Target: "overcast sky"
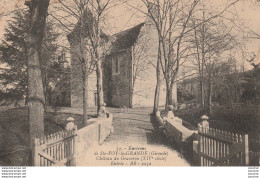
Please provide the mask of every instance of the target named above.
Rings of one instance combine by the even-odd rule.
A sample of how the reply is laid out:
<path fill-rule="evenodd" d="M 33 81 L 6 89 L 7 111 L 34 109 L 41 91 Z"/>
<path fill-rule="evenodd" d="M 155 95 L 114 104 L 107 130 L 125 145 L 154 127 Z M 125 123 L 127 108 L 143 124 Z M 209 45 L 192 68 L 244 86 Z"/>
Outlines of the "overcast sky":
<path fill-rule="evenodd" d="M 124 30 L 140 23 L 145 20 L 143 14 L 129 10 L 129 7 L 125 5 L 121 5 L 110 9 L 110 15 L 111 17 L 107 23 L 108 28 L 107 33 L 112 34 Z M 257 0 L 244 0 L 236 4 L 235 7 L 239 17 L 245 21 L 245 25 L 259 34 L 260 34 L 260 2 L 256 3 L 251 3 Z M 0 39 L 2 38 L 3 30 L 6 24 L 6 20 L 8 20 L 8 16 L 12 10 L 19 8 L 28 8 L 24 4 L 24 0 L 0 0 Z M 248 46 L 249 52 L 257 53 L 260 49 L 260 40 L 253 39 L 248 41 Z M 140 0 L 128 0 L 128 4 L 129 3 L 136 6 L 142 4 Z M 221 0 L 209 0 L 205 2 L 218 4 L 221 3 Z M 141 9 L 145 11 L 145 7 L 140 6 L 140 10 Z M 51 0 L 52 4 L 55 0 Z M 135 13 L 135 15 L 132 14 Z"/>

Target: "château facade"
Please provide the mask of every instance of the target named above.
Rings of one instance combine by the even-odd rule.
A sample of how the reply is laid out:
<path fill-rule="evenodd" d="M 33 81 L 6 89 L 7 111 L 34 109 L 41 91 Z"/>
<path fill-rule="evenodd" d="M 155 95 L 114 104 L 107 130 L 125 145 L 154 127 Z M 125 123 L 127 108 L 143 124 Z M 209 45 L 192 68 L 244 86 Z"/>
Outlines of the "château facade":
<path fill-rule="evenodd" d="M 155 26 L 150 18 L 148 16 L 145 21 L 131 28 L 111 36 L 103 34 L 102 38 L 108 40 L 111 45 L 105 58 L 102 62 L 103 72 L 103 80 L 104 100 L 107 106 L 116 107 L 152 107 L 154 104 L 154 98 L 156 83 L 156 65 L 158 53 L 158 35 Z M 82 89 L 83 83 L 80 75 L 82 75 L 80 69 L 81 65 L 77 59 L 78 57 L 75 53 L 75 51 L 79 51 L 79 44 L 69 34 L 68 39 L 70 43 L 71 53 L 71 69 L 72 73 L 71 78 L 71 107 L 76 108 L 82 108 L 82 96 L 83 98 Z M 89 75 L 88 100 L 88 105 L 91 107 L 97 105 L 96 78 L 96 72 L 94 71 Z M 165 86 L 162 82 L 160 92 L 160 101 L 159 105 L 163 106 L 165 103 L 165 97 L 166 93 Z M 174 100 L 177 101 L 177 89 L 175 84 L 173 91 Z M 155 13 L 157 9 L 150 9 Z M 155 8 L 151 4 L 150 8 Z"/>

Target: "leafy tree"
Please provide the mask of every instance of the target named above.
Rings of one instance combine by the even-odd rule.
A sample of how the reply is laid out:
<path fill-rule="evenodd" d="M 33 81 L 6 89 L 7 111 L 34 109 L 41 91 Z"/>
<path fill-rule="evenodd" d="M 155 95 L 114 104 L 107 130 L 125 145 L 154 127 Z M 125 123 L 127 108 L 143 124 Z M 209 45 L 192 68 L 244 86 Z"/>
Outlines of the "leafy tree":
<path fill-rule="evenodd" d="M 251 102 L 255 100 L 255 101 L 258 105 L 260 101 L 260 64 L 254 64 L 257 63 L 253 60 L 255 60 L 255 58 L 250 61 L 252 66 L 254 67 L 253 70 L 247 72 L 244 77 L 245 79 L 245 83 L 243 83 L 242 87 L 244 88 L 244 92 L 242 94 L 242 101 L 245 102 L 249 100 Z"/>
<path fill-rule="evenodd" d="M 26 91 L 27 82 L 26 73 L 26 49 L 27 51 L 26 45 L 25 38 L 27 38 L 28 24 L 25 19 L 28 19 L 28 13 L 21 11 L 15 11 L 12 19 L 8 23 L 8 27 L 5 28 L 5 33 L 3 42 L 0 47 L 0 51 L 2 55 L 0 62 L 6 64 L 8 67 L 1 71 L 0 79 L 2 82 L 3 87 L 1 89 L 2 94 L 0 99 L 22 100 Z"/>
<path fill-rule="evenodd" d="M 0 77 L 2 87 L 0 88 L 1 94 L 1 100 L 7 100 L 16 102 L 25 99 L 26 105 L 28 101 L 27 76 L 27 60 L 28 44 L 25 40 L 28 38 L 29 26 L 29 11 L 24 9 L 14 11 L 13 18 L 9 21 L 5 31 L 3 42 L 0 46 L 0 53 L 2 54 L 0 59 L 0 63 L 5 64 L 6 68 L 2 70 Z M 52 22 L 48 22 L 45 27 L 43 39 L 43 44 L 40 53 L 43 83 L 45 95 L 45 101 L 47 100 L 47 96 L 48 90 L 50 93 L 50 82 L 57 83 L 57 79 L 62 77 L 60 71 L 63 66 L 59 64 L 57 53 L 58 46 L 56 45 L 56 41 L 59 34 L 54 31 Z"/>
<path fill-rule="evenodd" d="M 192 100 L 195 99 L 195 96 L 189 93 L 188 91 L 178 88 L 177 91 L 178 98 L 177 99 L 178 103 L 187 102 Z"/>

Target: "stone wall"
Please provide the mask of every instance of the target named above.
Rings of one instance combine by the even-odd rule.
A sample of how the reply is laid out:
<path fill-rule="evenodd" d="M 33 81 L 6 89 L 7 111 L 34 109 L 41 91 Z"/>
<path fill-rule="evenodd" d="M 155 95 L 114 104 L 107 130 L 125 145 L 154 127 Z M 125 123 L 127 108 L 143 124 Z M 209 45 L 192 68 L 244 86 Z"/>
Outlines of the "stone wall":
<path fill-rule="evenodd" d="M 71 93 L 71 107 L 74 108 L 82 108 L 83 106 L 83 89 L 82 70 L 82 65 L 79 59 L 79 53 L 80 55 L 79 48 L 79 44 L 76 44 L 78 43 L 72 41 L 70 44 L 71 52 L 71 77 L 70 79 L 71 83 L 70 87 Z M 91 107 L 95 106 L 95 102 L 96 84 L 96 72 L 94 71 L 89 75 L 88 82 L 88 106 L 92 106 Z M 85 53 L 87 54 L 86 50 Z"/>
<path fill-rule="evenodd" d="M 185 157 L 188 160 L 193 164 L 195 164 L 194 160 L 193 159 L 193 141 L 196 141 L 198 138 L 198 133 L 197 129 L 195 130 L 191 130 L 187 128 L 183 125 L 182 119 L 176 117 L 172 119 L 166 117 L 162 117 L 161 113 L 159 111 L 155 114 L 157 115 L 152 115 L 150 116 L 150 120 L 155 130 L 158 131 L 163 134 L 166 138 L 166 139 L 170 144 L 172 146 L 176 149 L 180 151 Z"/>
<path fill-rule="evenodd" d="M 129 49 L 124 50 L 126 51 L 122 51 L 118 53 L 107 57 L 106 62 L 105 61 L 106 65 L 110 65 L 110 67 L 107 67 L 105 70 L 110 70 L 110 74 L 108 71 L 107 72 L 110 76 L 110 82 L 108 76 L 104 83 L 105 84 L 104 89 L 107 94 L 107 96 L 105 100 L 108 100 L 108 102 L 111 106 L 115 106 L 118 107 L 123 106 L 130 107 L 130 99 L 131 79 L 131 50 Z M 118 60 L 119 64 L 117 74 L 114 70 L 115 60 Z"/>
<path fill-rule="evenodd" d="M 138 36 L 138 38 L 134 46 L 107 57 L 107 58 L 103 65 L 104 69 L 104 85 L 105 101 L 108 106 L 114 106 L 118 107 L 123 106 L 136 108 L 139 107 L 153 107 L 154 102 L 154 98 L 156 83 L 156 68 L 158 48 L 158 40 L 157 31 L 151 23 L 145 23 L 142 27 Z M 166 95 L 166 89 L 165 84 L 163 81 L 163 76 L 161 76 L 162 82 L 160 90 L 160 101 L 159 105 L 164 107 Z M 114 72 L 115 68 L 114 66 L 117 59 L 119 59 L 119 73 Z M 173 90 L 173 95 L 174 101 L 177 101 L 177 89 L 175 84 Z M 135 80 L 135 69 L 138 67 L 143 69 L 139 69 L 138 73 Z M 132 88 L 134 89 L 132 92 Z"/>
<path fill-rule="evenodd" d="M 156 77 L 156 69 L 158 54 L 158 38 L 157 31 L 151 21 L 147 20 L 146 21 L 143 27 L 142 27 L 136 43 L 133 47 L 133 65 L 135 65 L 135 60 L 138 60 L 138 58 L 142 58 L 139 64 L 142 68 L 137 77 L 135 81 L 134 87 L 133 100 L 133 107 L 153 107 L 154 103 L 154 97 L 157 80 Z M 161 76 L 161 83 L 159 105 L 164 106 L 165 104 L 166 92 L 166 88 L 162 74 Z M 175 100 L 177 101 L 177 93 L 176 86 L 174 86 L 173 95 Z"/>
<path fill-rule="evenodd" d="M 104 100 L 107 106 L 114 106 L 119 107 L 123 106 L 136 108 L 139 107 L 153 107 L 154 103 L 154 97 L 156 85 L 156 67 L 158 52 L 158 37 L 156 29 L 149 18 L 147 18 L 144 24 L 141 28 L 137 40 L 134 45 L 107 56 L 103 63 L 103 78 Z M 82 79 L 81 65 L 82 65 L 78 59 L 79 49 L 79 45 L 72 41 L 70 41 L 71 49 L 71 64 L 72 68 L 71 83 L 71 107 L 76 108 L 82 108 L 82 100 L 83 96 L 82 89 L 83 84 Z M 89 98 L 88 105 L 91 106 L 95 106 L 96 80 L 95 70 L 89 77 L 88 98 Z M 163 76 L 161 76 L 160 101 L 159 105 L 164 107 L 166 95 L 166 90 L 165 83 L 163 83 Z M 136 79 L 134 79 L 136 65 L 143 65 L 141 70 L 136 77 Z M 177 101 L 177 90 L 175 85 L 173 89 L 173 95 L 174 101 Z M 117 59 L 119 63 L 118 72 L 115 72 L 115 62 Z M 136 63 L 136 58 L 140 59 L 139 63 Z"/>
<path fill-rule="evenodd" d="M 104 60 L 102 65 L 103 67 L 103 86 L 104 98 L 104 102 L 105 102 L 107 106 L 112 106 L 111 97 L 112 99 L 112 80 L 111 82 L 112 76 L 112 60 L 110 56 L 107 56 L 105 60 Z"/>
<path fill-rule="evenodd" d="M 87 158 L 88 154 L 88 150 L 92 149 L 96 147 L 104 141 L 110 134 L 113 129 L 112 123 L 113 121 L 113 117 L 110 113 L 109 118 L 99 119 L 92 119 L 88 121 L 93 123 L 81 129 L 77 130 L 76 145 L 77 150 L 76 151 L 76 165 L 82 165 L 82 163 L 84 163 Z"/>

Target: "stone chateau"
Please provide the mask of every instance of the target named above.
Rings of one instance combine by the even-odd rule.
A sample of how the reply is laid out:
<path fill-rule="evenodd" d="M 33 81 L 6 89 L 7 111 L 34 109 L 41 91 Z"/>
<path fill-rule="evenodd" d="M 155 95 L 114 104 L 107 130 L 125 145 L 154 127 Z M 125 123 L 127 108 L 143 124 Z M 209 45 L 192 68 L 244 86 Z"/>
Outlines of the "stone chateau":
<path fill-rule="evenodd" d="M 158 38 L 156 29 L 151 19 L 148 16 L 145 21 L 131 28 L 111 36 L 101 33 L 101 39 L 110 42 L 111 46 L 108 53 L 102 62 L 103 68 L 103 77 L 104 99 L 107 106 L 118 107 L 152 107 L 154 103 L 154 96 L 156 84 L 156 64 L 158 52 Z M 82 78 L 80 77 L 81 73 L 81 64 L 75 51 L 79 51 L 79 43 L 71 36 L 76 34 L 70 34 L 67 36 L 70 43 L 71 53 L 71 69 L 72 73 L 71 78 L 71 107 L 76 108 L 82 108 Z M 97 105 L 96 80 L 96 73 L 94 70 L 89 77 L 88 99 L 89 98 L 88 104 L 90 107 Z M 165 105 L 165 93 L 166 93 L 164 84 L 162 84 L 160 94 L 160 105 Z M 150 3 L 151 12 L 157 12 L 154 5 Z M 177 99 L 176 85 L 175 87 L 173 95 L 176 101 Z M 72 33 L 73 33 L 77 30 L 78 26 L 76 25 Z M 87 19 L 86 23 L 88 23 L 92 19 Z"/>

